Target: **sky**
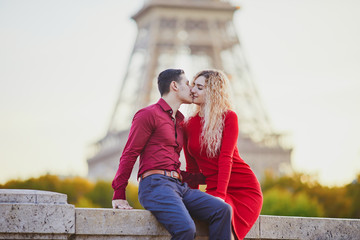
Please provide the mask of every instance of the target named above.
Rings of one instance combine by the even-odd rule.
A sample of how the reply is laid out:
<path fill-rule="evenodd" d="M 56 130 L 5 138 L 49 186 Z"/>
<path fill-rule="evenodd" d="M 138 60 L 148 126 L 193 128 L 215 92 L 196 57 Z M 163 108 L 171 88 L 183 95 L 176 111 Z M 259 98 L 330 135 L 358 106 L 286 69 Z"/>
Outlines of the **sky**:
<path fill-rule="evenodd" d="M 143 1 L 107 0 L 76 0 L 72 1 L 56 0 L 0 0 L 0 184 L 12 179 L 24 179 L 48 173 L 62 175 L 87 175 L 86 159 L 89 154 L 91 144 L 103 137 L 106 133 L 137 32 L 136 23 L 129 18 L 142 6 Z M 274 128 L 287 136 L 288 142 L 293 148 L 292 161 L 293 168 L 297 171 L 313 175 L 323 184 L 331 186 L 350 183 L 360 171 L 360 14 L 360 1 L 354 0 L 238 0 L 233 4 L 241 6 L 234 18 L 234 23 L 255 83 Z"/>

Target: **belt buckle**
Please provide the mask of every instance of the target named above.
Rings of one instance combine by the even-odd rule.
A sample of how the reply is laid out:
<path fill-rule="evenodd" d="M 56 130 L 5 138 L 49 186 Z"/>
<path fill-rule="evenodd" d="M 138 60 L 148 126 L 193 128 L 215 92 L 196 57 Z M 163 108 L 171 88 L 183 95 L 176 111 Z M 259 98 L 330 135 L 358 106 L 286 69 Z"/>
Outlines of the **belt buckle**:
<path fill-rule="evenodd" d="M 178 173 L 175 171 L 171 171 L 170 174 L 171 177 L 174 178 L 178 178 Z M 175 175 L 176 173 L 176 177 Z"/>

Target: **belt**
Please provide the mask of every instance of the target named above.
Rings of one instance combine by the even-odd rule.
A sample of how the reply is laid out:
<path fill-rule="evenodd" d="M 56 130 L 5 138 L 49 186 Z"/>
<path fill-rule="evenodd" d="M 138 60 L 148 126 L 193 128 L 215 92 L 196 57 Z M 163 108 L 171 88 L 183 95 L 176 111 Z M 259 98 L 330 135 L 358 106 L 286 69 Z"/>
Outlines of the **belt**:
<path fill-rule="evenodd" d="M 159 174 L 170 177 L 177 179 L 181 181 L 182 179 L 181 175 L 176 171 L 157 170 L 149 170 L 145 172 L 140 176 L 141 178 L 142 179 L 154 174 Z"/>

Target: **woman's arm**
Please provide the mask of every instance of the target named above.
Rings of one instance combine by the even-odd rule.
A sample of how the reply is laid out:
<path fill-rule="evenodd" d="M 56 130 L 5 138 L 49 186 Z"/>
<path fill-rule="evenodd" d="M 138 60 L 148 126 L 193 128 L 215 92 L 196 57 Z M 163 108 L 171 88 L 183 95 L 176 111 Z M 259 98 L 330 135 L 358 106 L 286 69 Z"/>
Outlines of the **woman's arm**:
<path fill-rule="evenodd" d="M 238 121 L 236 113 L 230 110 L 225 116 L 225 120 L 222 138 L 222 142 L 218 162 L 218 180 L 217 191 L 216 195 L 221 198 L 225 199 L 226 194 L 230 178 L 232 168 L 233 160 L 233 154 L 235 150 L 237 145 L 238 133 L 239 129 L 238 128 Z"/>

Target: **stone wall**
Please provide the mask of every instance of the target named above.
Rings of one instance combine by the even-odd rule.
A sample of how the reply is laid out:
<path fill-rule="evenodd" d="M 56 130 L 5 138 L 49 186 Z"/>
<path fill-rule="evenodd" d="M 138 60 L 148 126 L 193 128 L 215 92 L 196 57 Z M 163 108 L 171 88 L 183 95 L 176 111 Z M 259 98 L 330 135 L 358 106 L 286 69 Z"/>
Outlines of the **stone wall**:
<path fill-rule="evenodd" d="M 0 189 L 0 239 L 41 239 L 98 240 L 112 240 L 118 239 L 129 240 L 146 239 L 157 240 L 170 239 L 170 236 L 160 223 L 146 210 L 117 210 L 109 209 L 77 208 L 67 203 L 67 195 L 51 192 L 32 190 L 22 190 Z M 246 239 L 312 239 L 316 240 L 329 239 L 360 239 L 360 219 L 339 219 L 269 216 L 260 216 L 256 223 L 248 234 Z M 203 222 L 196 221 L 197 231 L 197 239 L 208 239 L 207 225 Z"/>

